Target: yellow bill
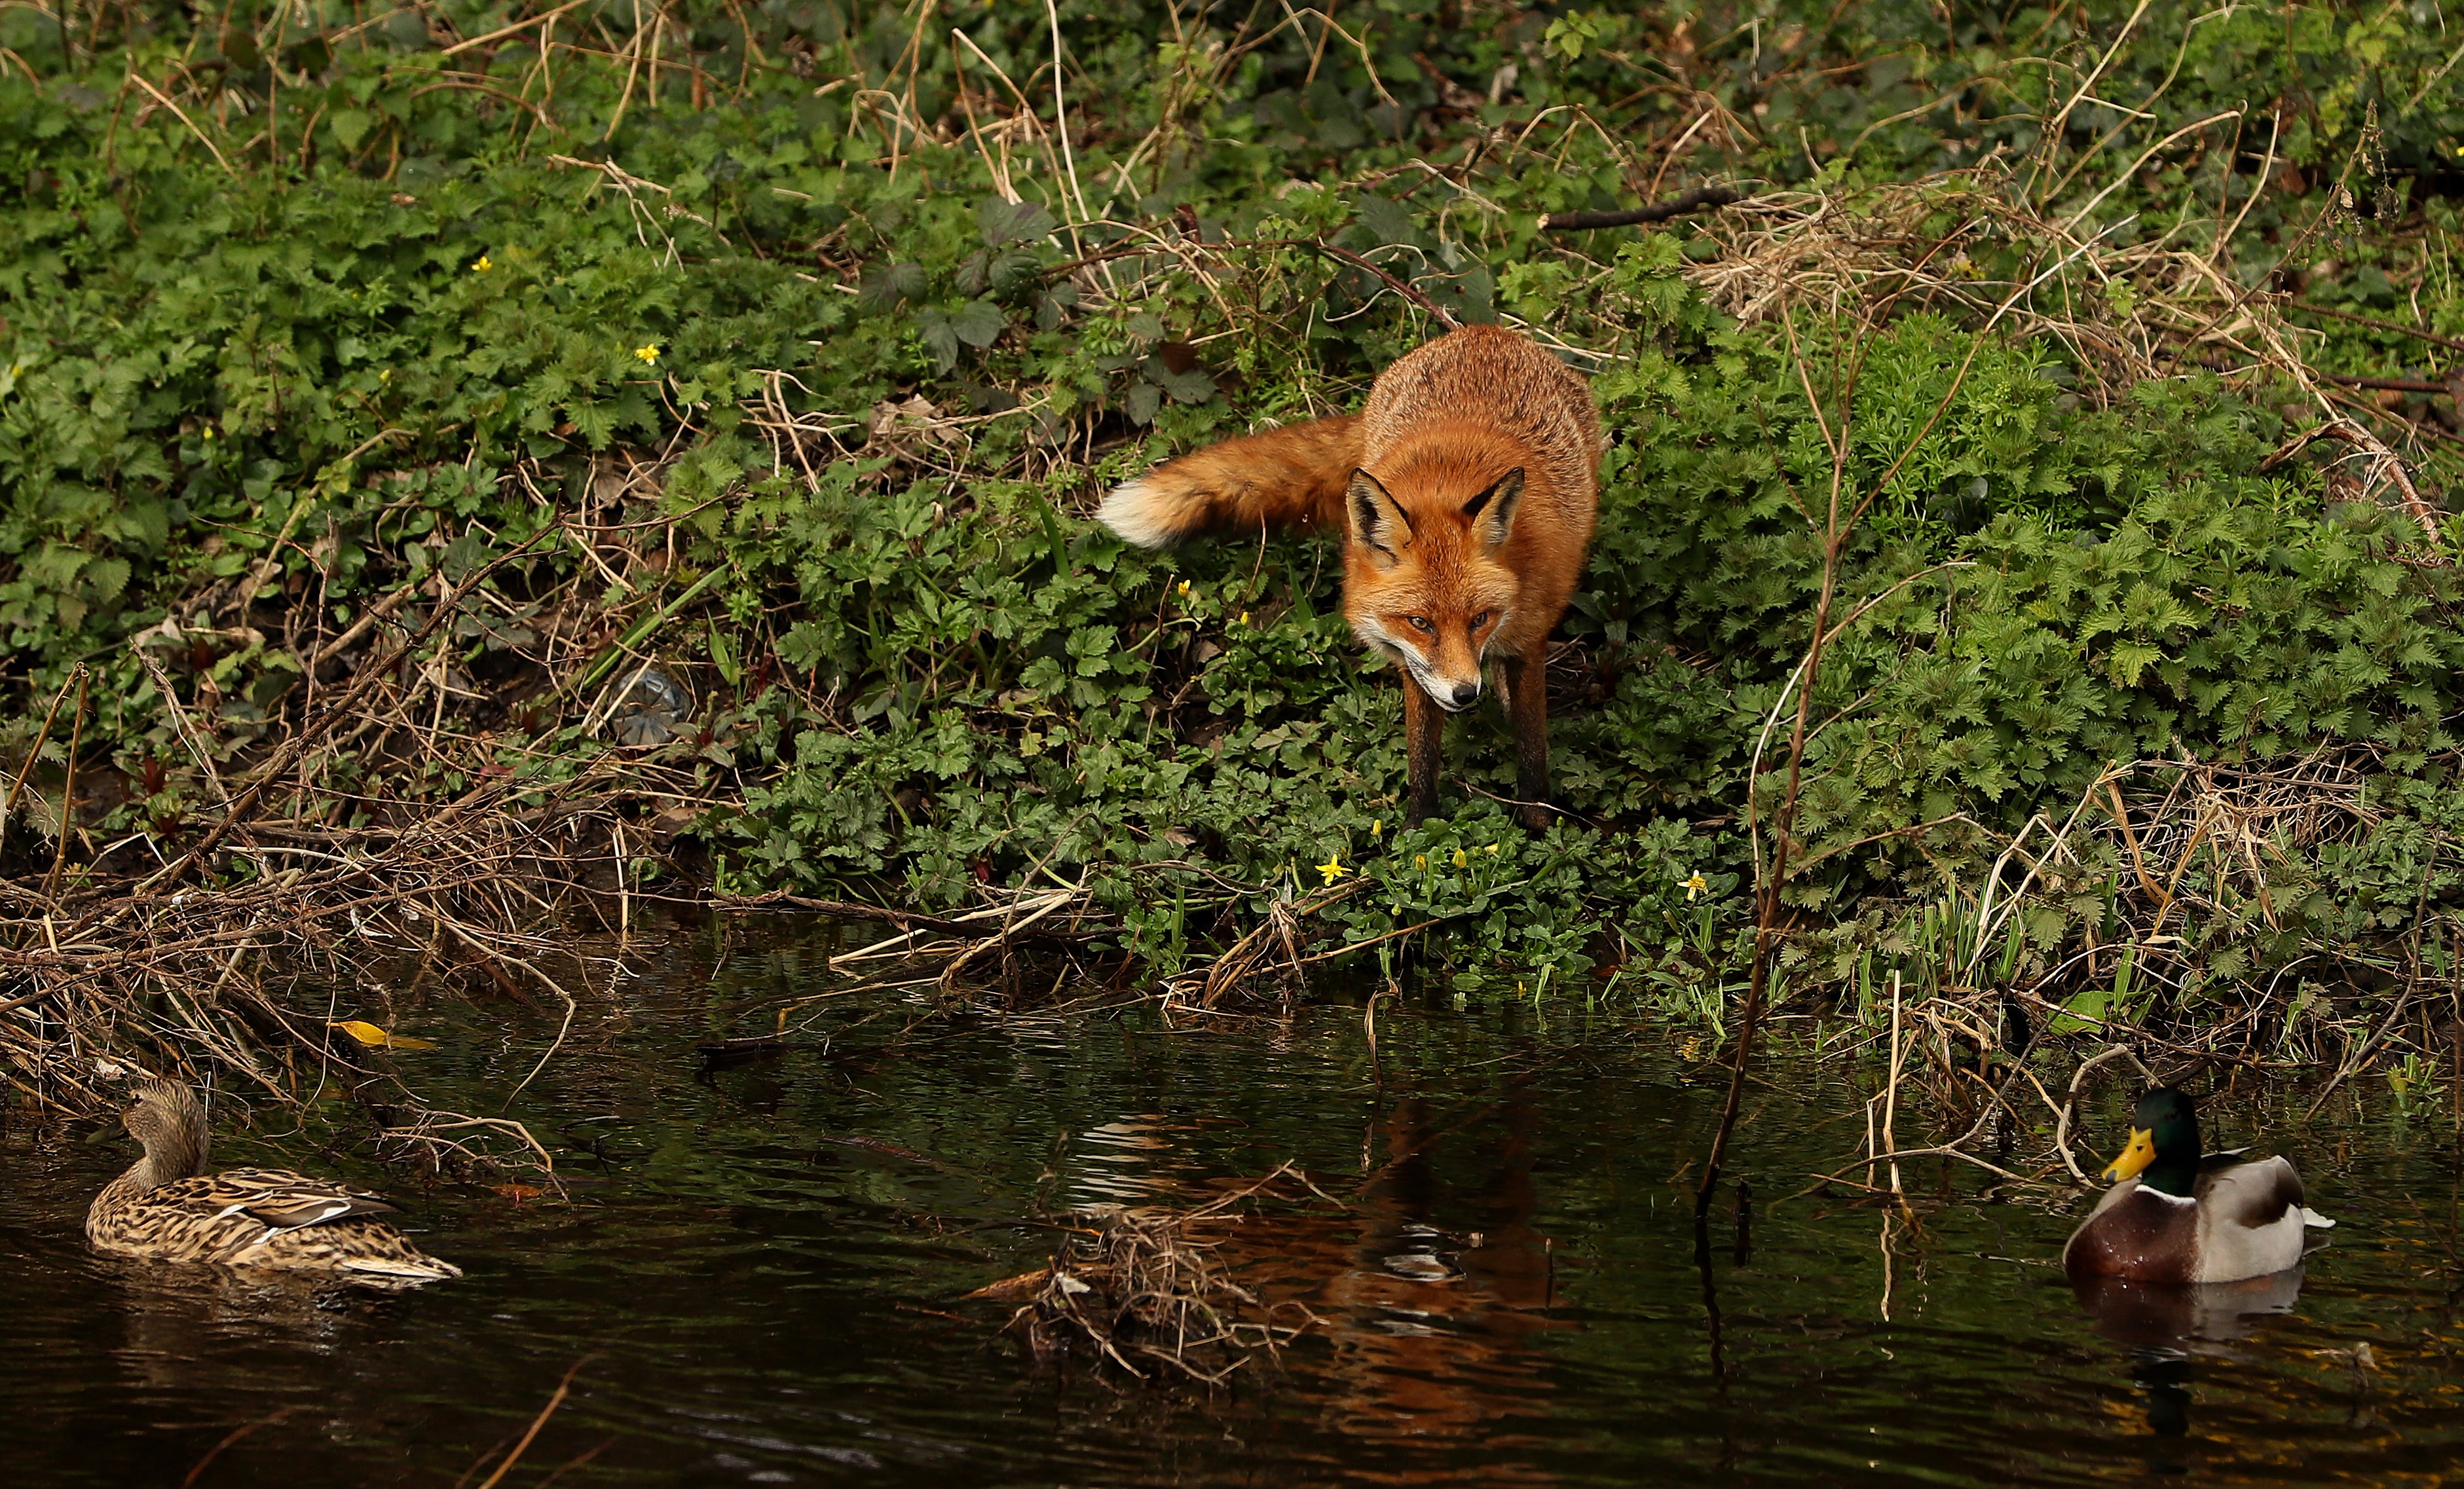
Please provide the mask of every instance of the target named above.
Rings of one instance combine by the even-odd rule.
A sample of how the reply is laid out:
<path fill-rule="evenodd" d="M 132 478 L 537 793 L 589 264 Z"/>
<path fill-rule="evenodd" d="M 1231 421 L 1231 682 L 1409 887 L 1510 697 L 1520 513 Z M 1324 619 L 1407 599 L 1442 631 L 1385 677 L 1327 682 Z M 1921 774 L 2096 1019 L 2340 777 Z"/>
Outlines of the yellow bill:
<path fill-rule="evenodd" d="M 2135 1177 L 2152 1163 L 2157 1155 L 2151 1129 L 2133 1128 L 2126 1147 L 2102 1172 L 2102 1179 L 2109 1184 Z"/>
<path fill-rule="evenodd" d="M 432 1041 L 393 1034 L 370 1022 L 354 1020 L 329 1020 L 329 1026 L 341 1030 L 362 1045 L 373 1048 L 385 1047 L 404 1049 L 431 1049 L 436 1047 Z"/>

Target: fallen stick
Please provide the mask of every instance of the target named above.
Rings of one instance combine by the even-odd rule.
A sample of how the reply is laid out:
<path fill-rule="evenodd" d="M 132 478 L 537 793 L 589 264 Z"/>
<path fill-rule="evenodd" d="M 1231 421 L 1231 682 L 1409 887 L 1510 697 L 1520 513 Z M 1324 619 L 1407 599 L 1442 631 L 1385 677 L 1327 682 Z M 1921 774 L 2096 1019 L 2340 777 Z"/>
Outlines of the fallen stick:
<path fill-rule="evenodd" d="M 1723 208 L 1747 199 L 1744 193 L 1727 186 L 1698 186 L 1667 200 L 1632 208 L 1545 213 L 1539 221 L 1543 231 L 1590 230 L 1656 223 L 1707 208 Z"/>
<path fill-rule="evenodd" d="M 2444 337 L 2423 328 L 2387 321 L 2295 300 L 2286 302 L 2285 308 L 2345 321 L 2391 333 L 2400 334 L 2453 350 L 2464 351 L 2464 341 Z"/>

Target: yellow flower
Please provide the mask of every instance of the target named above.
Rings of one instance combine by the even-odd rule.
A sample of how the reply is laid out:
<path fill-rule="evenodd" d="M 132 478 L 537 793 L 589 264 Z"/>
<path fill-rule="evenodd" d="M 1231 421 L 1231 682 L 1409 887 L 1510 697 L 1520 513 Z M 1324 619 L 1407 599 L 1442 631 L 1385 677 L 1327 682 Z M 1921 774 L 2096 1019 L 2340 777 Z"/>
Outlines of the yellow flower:
<path fill-rule="evenodd" d="M 655 343 L 649 343 L 634 348 L 633 355 L 647 364 L 655 364 L 661 354 L 661 348 Z"/>
<path fill-rule="evenodd" d="M 1349 870 L 1339 863 L 1339 849 L 1331 852 L 1328 863 L 1313 866 L 1324 878 L 1325 885 L 1331 887 L 1341 876 Z"/>
<path fill-rule="evenodd" d="M 1698 870 L 1682 882 L 1685 889 L 1688 902 L 1692 902 L 1708 887 L 1707 881 Z"/>
<path fill-rule="evenodd" d="M 1416 871 L 1426 873 L 1427 868 L 1427 859 L 1425 854 L 1415 855 L 1414 861 Z"/>
<path fill-rule="evenodd" d="M 487 254 L 482 253 L 471 266 L 473 272 L 484 274 L 493 270 L 493 262 Z"/>
<path fill-rule="evenodd" d="M 434 1042 L 394 1034 L 365 1020 L 328 1020 L 329 1027 L 340 1029 L 361 1044 L 371 1048 L 387 1047 L 409 1049 L 433 1049 Z"/>
<path fill-rule="evenodd" d="M 1239 615 L 1236 624 L 1245 626 L 1249 624 L 1249 612 L 1243 609 Z"/>
<path fill-rule="evenodd" d="M 1184 580 L 1178 582 L 1176 593 L 1179 597 L 1185 599 L 1190 595 L 1192 586 L 1190 580 Z"/>
<path fill-rule="evenodd" d="M 1382 833 L 1382 820 L 1373 820 L 1370 828 L 1370 832 L 1373 840 L 1378 839 Z"/>
<path fill-rule="evenodd" d="M 1500 849 L 1500 845 L 1496 843 L 1491 843 L 1486 848 L 1486 853 L 1493 856 L 1497 854 Z"/>
<path fill-rule="evenodd" d="M 1452 860 L 1453 866 L 1460 868 L 1467 867 L 1468 858 L 1464 850 L 1460 847 L 1453 851 Z"/>

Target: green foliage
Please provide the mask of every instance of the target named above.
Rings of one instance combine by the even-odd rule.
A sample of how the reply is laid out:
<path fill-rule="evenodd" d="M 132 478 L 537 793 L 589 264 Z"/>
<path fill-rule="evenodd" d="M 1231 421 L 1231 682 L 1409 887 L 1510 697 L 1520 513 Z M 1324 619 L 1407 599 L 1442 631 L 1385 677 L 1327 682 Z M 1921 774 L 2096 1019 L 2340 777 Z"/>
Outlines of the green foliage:
<path fill-rule="evenodd" d="M 2206 377 L 2098 392 L 2064 350 L 1910 306 L 1873 339 L 1814 321 L 1739 326 L 1686 279 L 1706 246 L 1683 223 L 1572 245 L 1539 235 L 1540 212 L 1631 204 L 1706 105 L 1727 171 L 1842 193 L 2003 153 L 2035 201 L 2200 253 L 2233 231 L 2237 273 L 2307 286 L 2314 301 L 2464 331 L 2443 182 L 2464 120 L 2443 36 L 2403 8 L 1987 7 L 1543 8 L 1386 4 L 1344 33 L 1152 5 L 1061 5 L 1072 153 L 1051 148 L 1049 33 L 1037 7 L 968 9 L 963 46 L 920 45 L 913 7 L 672 5 L 652 65 L 630 11 L 593 0 L 556 24 L 468 48 L 523 14 L 453 3 L 376 22 L 244 3 L 209 30 L 172 7 L 129 6 L 65 33 L 41 11 L 1 9 L 0 239 L 0 619 L 21 714 L 86 659 L 105 669 L 94 731 L 128 788 L 110 824 L 174 840 L 204 791 L 128 643 L 152 633 L 226 761 L 282 726 L 314 649 L 385 595 L 528 546 L 452 632 L 495 766 L 551 776 L 607 747 L 538 681 L 549 643 L 594 651 L 668 604 L 636 641 L 699 683 L 698 726 L 662 757 L 737 794 L 699 826 L 722 883 L 960 904 L 978 884 L 1088 883 L 1163 974 L 1281 906 L 1308 904 L 1332 945 L 1418 927 L 1459 986 L 1610 987 L 1716 1025 L 1739 960 L 1751 757 L 1808 637 L 1832 455 L 1798 362 L 1857 377 L 1815 391 L 1848 421 L 1847 490 L 1877 494 L 1842 569 L 1848 625 L 1818 684 L 1792 909 L 1845 929 L 1792 949 L 1807 980 L 1872 981 L 1872 958 L 1994 960 L 1964 891 L 2013 832 L 2066 811 L 2118 761 L 2366 756 L 2372 829 L 2285 850 L 2278 893 L 2186 930 L 2205 973 L 2228 978 L 2327 944 L 2377 958 L 2427 896 L 2464 893 L 2439 857 L 2455 705 L 2453 570 L 2425 564 L 2409 529 L 2300 462 L 2268 465 L 2286 421 Z M 1347 633 L 1334 555 L 1298 538 L 1130 553 L 1083 516 L 1105 485 L 1211 438 L 1350 405 L 1429 320 L 1331 247 L 1369 258 L 1462 320 L 1512 319 L 1560 342 L 1594 374 L 1612 441 L 1554 767 L 1570 821 L 1531 839 L 1466 791 L 1452 820 L 1402 832 L 1399 698 Z M 2111 905 L 2106 860 L 2031 909 L 2001 976 L 2031 976 Z M 1484 714 L 1453 732 L 1448 773 L 1475 793 L 1510 788 L 1503 725 Z M 2423 343 L 2341 325 L 2321 360 L 2375 376 Z M 2121 153 L 2264 97 L 2262 108 L 2124 172 Z M 2074 1018 L 2139 1007 L 2103 967 Z M 536 39 L 608 36 L 616 66 Z M 2116 280 L 2094 295 L 2125 318 L 2137 291 Z M 469 761 L 406 789 L 458 790 Z M 2254 199 L 2259 140 L 2281 170 Z"/>

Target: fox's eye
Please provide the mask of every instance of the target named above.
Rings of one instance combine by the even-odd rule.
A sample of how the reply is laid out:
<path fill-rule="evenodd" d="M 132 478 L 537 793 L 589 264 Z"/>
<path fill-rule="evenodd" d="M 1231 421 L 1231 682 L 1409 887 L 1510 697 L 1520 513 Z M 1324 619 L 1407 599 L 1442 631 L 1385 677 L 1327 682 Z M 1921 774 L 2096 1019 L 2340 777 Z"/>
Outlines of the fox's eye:
<path fill-rule="evenodd" d="M 1473 631 L 1477 631 L 1486 625 L 1490 618 L 1489 612 L 1482 612 L 1472 617 L 1468 624 L 1468 628 Z"/>
<path fill-rule="evenodd" d="M 1424 633 L 1434 633 L 1434 627 L 1431 622 L 1425 617 L 1417 615 L 1406 617 L 1409 624 L 1417 629 Z"/>

